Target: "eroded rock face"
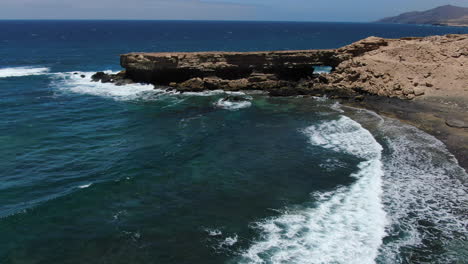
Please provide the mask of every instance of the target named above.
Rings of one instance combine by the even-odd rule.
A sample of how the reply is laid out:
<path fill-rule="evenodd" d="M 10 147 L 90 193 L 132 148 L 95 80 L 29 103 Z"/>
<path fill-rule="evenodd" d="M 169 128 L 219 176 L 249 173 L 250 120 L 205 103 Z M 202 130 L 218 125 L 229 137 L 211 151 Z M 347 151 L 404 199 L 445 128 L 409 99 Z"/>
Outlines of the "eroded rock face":
<path fill-rule="evenodd" d="M 336 66 L 341 62 L 340 58 L 335 57 L 336 53 L 332 50 L 307 50 L 305 51 L 284 51 L 262 52 L 206 52 L 184 53 L 134 53 L 126 54 L 121 56 L 121 64 L 126 70 L 128 76 L 137 81 L 158 84 L 168 84 L 172 82 L 181 83 L 194 78 L 216 77 L 226 80 L 237 80 L 246 78 L 253 82 L 255 77 L 271 79 L 271 75 L 275 75 L 278 79 L 295 81 L 309 77 L 313 74 L 312 66 L 323 65 Z M 265 73 L 265 77 L 260 75 Z"/>
<path fill-rule="evenodd" d="M 121 56 L 121 64 L 126 70 L 120 79 L 172 87 L 180 91 L 196 91 L 220 89 L 233 91 L 251 89 L 268 91 L 271 95 L 324 94 L 345 97 L 367 94 L 408 99 L 430 96 L 442 96 L 448 93 L 454 96 L 466 92 L 468 81 L 468 34 L 413 38 L 389 39 L 370 37 L 344 47 L 333 50 L 314 50 L 259 52 L 206 52 L 184 53 L 129 53 Z M 313 66 L 332 66 L 332 73 L 323 75 L 314 74 Z M 98 80 L 105 82 L 109 80 L 106 76 L 97 76 Z M 111 82 L 119 78 L 110 77 Z"/>
<path fill-rule="evenodd" d="M 344 61 L 337 66 L 333 74 L 328 75 L 327 78 L 334 86 L 356 90 L 366 93 L 384 96 L 411 99 L 421 96 L 451 96 L 455 97 L 467 95 L 468 87 L 468 35 L 457 35 L 435 36 L 421 38 L 385 39 L 371 37 L 340 49 L 358 55 Z M 372 48 L 362 53 L 362 46 Z"/>
<path fill-rule="evenodd" d="M 96 82 L 109 83 L 113 83 L 116 85 L 124 85 L 134 83 L 134 81 L 128 78 L 125 71 L 122 71 L 116 74 L 110 74 L 102 72 L 98 72 L 91 76 L 92 81 Z M 82 75 L 82 78 L 84 78 L 84 75 Z"/>

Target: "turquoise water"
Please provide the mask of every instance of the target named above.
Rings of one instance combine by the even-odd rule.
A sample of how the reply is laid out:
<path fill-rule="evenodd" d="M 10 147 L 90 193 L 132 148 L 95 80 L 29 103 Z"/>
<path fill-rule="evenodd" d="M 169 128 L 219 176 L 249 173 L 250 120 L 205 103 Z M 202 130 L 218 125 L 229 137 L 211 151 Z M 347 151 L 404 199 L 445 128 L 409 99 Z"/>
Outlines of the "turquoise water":
<path fill-rule="evenodd" d="M 453 33 L 468 29 L 374 24 L 311 23 L 167 22 L 102 22 L 2 21 L 0 28 L 0 104 L 2 111 L 0 124 L 0 263 L 465 263 L 468 256 L 466 217 L 468 203 L 467 190 L 463 183 L 467 176 L 441 142 L 417 129 L 366 111 L 344 107 L 326 98 L 271 98 L 262 94 L 238 93 L 245 101 L 231 104 L 222 101 L 228 94 L 217 92 L 176 94 L 146 85 L 117 86 L 91 82 L 90 75 L 97 70 L 119 70 L 117 54 L 131 51 L 259 50 L 278 49 L 333 48 L 370 35 L 393 37 Z"/>

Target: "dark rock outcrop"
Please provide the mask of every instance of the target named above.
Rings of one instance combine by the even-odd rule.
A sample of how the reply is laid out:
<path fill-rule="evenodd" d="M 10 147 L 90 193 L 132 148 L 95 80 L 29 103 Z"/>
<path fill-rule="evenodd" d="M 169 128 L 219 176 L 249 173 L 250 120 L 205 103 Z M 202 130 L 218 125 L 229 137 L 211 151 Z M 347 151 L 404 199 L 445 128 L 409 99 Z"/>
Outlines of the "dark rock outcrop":
<path fill-rule="evenodd" d="M 310 50 L 288 51 L 254 52 L 206 52 L 184 53 L 129 53 L 121 56 L 121 66 L 126 69 L 125 77 L 137 82 L 150 83 L 162 86 L 169 86 L 180 91 L 196 91 L 222 89 L 230 91 L 245 90 L 264 90 L 273 95 L 286 95 L 313 94 L 314 83 L 328 83 L 327 79 L 318 74 L 314 74 L 314 66 L 326 66 L 337 67 L 341 62 L 367 50 L 373 49 L 380 44 L 373 43 L 369 44 L 364 43 L 352 47 L 348 50 Z"/>
<path fill-rule="evenodd" d="M 222 99 L 222 101 L 237 102 L 241 102 L 247 100 L 243 97 L 241 96 L 237 96 L 232 95 L 228 96 Z"/>
<path fill-rule="evenodd" d="M 292 89 L 305 80 L 310 80 L 317 77 L 314 73 L 313 66 L 325 65 L 335 67 L 344 59 L 334 50 L 304 50 L 300 51 L 245 52 L 206 52 L 184 53 L 129 53 L 121 56 L 121 64 L 126 70 L 127 77 L 138 82 L 151 83 L 157 85 L 167 85 L 180 91 L 197 91 L 219 89 L 234 91 L 239 90 L 277 90 L 282 87 L 288 87 Z M 299 94 L 298 90 L 294 94 Z"/>
<path fill-rule="evenodd" d="M 96 82 L 109 83 L 113 83 L 118 86 L 123 85 L 134 83 L 134 81 L 128 78 L 125 71 L 122 71 L 116 74 L 110 74 L 103 72 L 98 72 L 91 76 L 92 81 Z"/>
<path fill-rule="evenodd" d="M 458 97 L 465 92 L 468 77 L 468 35 L 448 35 L 422 38 L 386 39 L 375 37 L 370 37 L 341 48 L 332 50 L 311 50 L 256 52 L 214 52 L 174 53 L 132 53 L 121 55 L 121 66 L 125 68 L 123 72 L 116 74 L 97 73 L 91 78 L 95 81 L 112 82 L 118 85 L 134 82 L 149 83 L 183 92 L 223 89 L 228 91 L 249 90 L 263 90 L 275 96 L 306 95 L 326 95 L 337 98 L 354 98 L 362 101 L 362 95 L 375 95 L 405 99 L 447 95 Z M 328 74 L 314 74 L 314 66 L 330 66 L 333 70 Z"/>
<path fill-rule="evenodd" d="M 111 82 L 113 76 L 111 74 L 107 74 L 103 72 L 98 72 L 91 76 L 92 81 L 96 82 L 101 81 L 99 82 L 106 83 Z"/>

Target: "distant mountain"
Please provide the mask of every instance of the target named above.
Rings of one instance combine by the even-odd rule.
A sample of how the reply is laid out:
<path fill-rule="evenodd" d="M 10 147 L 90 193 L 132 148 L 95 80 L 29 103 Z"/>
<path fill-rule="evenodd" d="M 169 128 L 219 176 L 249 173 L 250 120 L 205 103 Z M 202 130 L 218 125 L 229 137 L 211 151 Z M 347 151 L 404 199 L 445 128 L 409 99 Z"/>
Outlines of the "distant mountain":
<path fill-rule="evenodd" d="M 420 11 L 410 12 L 404 13 L 394 17 L 390 17 L 379 20 L 378 22 L 387 23 L 419 24 L 433 24 L 438 25 L 461 26 L 468 26 L 468 8 L 460 7 L 449 5 L 445 5 L 430 10 L 419 12 Z"/>

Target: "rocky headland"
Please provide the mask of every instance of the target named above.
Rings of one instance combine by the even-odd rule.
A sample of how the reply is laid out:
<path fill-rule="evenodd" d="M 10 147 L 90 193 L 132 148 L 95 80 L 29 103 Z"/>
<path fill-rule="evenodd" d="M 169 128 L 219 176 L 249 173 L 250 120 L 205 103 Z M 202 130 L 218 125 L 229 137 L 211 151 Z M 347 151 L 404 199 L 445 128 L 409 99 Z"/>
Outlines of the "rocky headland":
<path fill-rule="evenodd" d="M 425 24 L 447 26 L 455 26 L 468 27 L 468 8 L 464 7 L 460 7 L 451 5 L 445 5 L 424 11 L 416 11 L 404 13 L 393 17 L 389 17 L 382 19 L 376 22 L 389 23 L 412 24 Z"/>
<path fill-rule="evenodd" d="M 445 143 L 451 152 L 455 154 L 463 167 L 468 169 L 468 34 L 424 37 L 420 38 L 387 39 L 370 37 L 339 49 L 259 52 L 206 52 L 184 53 L 132 53 L 121 55 L 121 66 L 126 70 L 114 75 L 99 73 L 92 77 L 94 81 L 111 82 L 120 85 L 134 82 L 151 83 L 158 87 L 183 92 L 221 89 L 230 91 L 249 90 L 263 90 L 274 96 L 308 95 L 317 96 L 326 96 L 337 99 L 346 104 L 367 108 L 388 116 L 392 116 L 416 126 L 437 137 Z M 327 74 L 319 74 L 313 71 L 316 66 L 329 66 L 332 70 Z"/>

